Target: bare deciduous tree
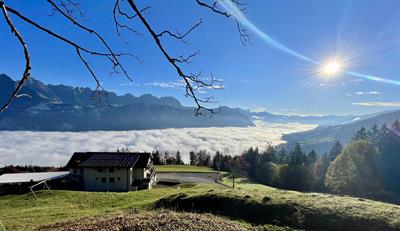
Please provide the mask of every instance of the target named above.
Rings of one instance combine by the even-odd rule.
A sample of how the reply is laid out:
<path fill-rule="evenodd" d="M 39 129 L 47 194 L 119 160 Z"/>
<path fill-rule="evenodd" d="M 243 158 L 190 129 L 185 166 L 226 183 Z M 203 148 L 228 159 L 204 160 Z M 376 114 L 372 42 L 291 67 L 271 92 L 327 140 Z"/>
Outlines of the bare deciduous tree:
<path fill-rule="evenodd" d="M 37 22 L 7 4 L 5 0 L 0 0 L 0 5 L 5 21 L 23 49 L 25 62 L 25 68 L 22 76 L 15 89 L 6 102 L 0 106 L 0 113 L 7 109 L 15 98 L 27 96 L 19 93 L 25 82 L 30 78 L 31 72 L 31 59 L 27 44 L 19 30 L 16 27 L 10 15 L 14 16 L 26 23 L 62 42 L 76 51 L 77 56 L 84 65 L 96 83 L 96 91 L 104 91 L 100 81 L 94 69 L 87 60 L 89 56 L 96 56 L 104 58 L 112 64 L 113 72 L 120 73 L 125 76 L 128 80 L 132 81 L 132 77 L 124 67 L 120 59 L 123 56 L 127 56 L 132 57 L 140 61 L 140 58 L 129 53 L 117 52 L 112 49 L 111 46 L 97 31 L 86 26 L 77 19 L 76 14 L 82 19 L 86 16 L 79 3 L 72 0 L 46 0 L 53 10 L 50 15 L 59 14 L 66 19 L 75 27 L 90 34 L 102 44 L 104 52 L 96 49 L 92 49 L 81 44 L 79 40 L 72 40 Z M 185 72 L 181 65 L 192 62 L 192 59 L 199 54 L 199 50 L 187 56 L 182 55 L 174 56 L 170 54 L 164 45 L 163 38 L 167 36 L 185 43 L 187 36 L 202 24 L 201 19 L 184 33 L 174 32 L 170 30 L 164 30 L 158 33 L 149 22 L 145 14 L 152 7 L 150 6 L 139 8 L 135 0 L 116 0 L 113 9 L 111 9 L 117 36 L 121 37 L 121 31 L 126 30 L 131 32 L 135 35 L 141 35 L 142 33 L 132 26 L 134 20 L 141 23 L 167 61 L 171 64 L 178 75 L 183 80 L 185 87 L 185 95 L 193 99 L 196 106 L 195 115 L 200 115 L 204 111 L 214 114 L 214 109 L 205 105 L 209 103 L 213 103 L 212 98 L 200 98 L 196 93 L 199 89 L 208 88 L 219 88 L 219 84 L 220 80 L 214 78 L 212 74 L 207 78 L 203 78 L 201 72 L 195 74 Z M 193 0 L 193 3 L 212 12 L 228 18 L 233 17 L 230 13 L 224 10 L 221 6 L 221 1 L 229 1 L 234 4 L 241 10 L 245 11 L 245 5 L 239 0 Z M 242 44 L 247 43 L 249 38 L 245 28 L 236 19 L 236 23 Z"/>

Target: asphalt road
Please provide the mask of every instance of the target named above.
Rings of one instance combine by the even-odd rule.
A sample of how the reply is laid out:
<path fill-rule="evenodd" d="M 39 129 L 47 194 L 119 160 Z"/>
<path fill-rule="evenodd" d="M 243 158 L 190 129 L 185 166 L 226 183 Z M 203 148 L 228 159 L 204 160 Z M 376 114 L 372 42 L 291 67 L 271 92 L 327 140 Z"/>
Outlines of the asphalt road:
<path fill-rule="evenodd" d="M 219 173 L 157 173 L 157 180 L 160 181 L 174 182 L 185 183 L 216 183 L 217 178 L 218 180 Z"/>

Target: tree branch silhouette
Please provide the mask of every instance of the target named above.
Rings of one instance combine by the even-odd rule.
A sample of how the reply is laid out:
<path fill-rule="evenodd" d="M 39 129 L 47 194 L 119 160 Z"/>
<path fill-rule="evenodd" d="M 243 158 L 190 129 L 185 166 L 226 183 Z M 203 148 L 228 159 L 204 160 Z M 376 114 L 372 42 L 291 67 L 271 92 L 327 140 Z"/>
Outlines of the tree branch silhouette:
<path fill-rule="evenodd" d="M 23 85 L 30 76 L 31 65 L 30 60 L 30 55 L 26 43 L 21 34 L 16 28 L 9 14 L 11 14 L 26 23 L 45 33 L 71 47 L 76 51 L 77 56 L 94 80 L 96 84 L 96 90 L 104 90 L 101 85 L 101 81 L 96 74 L 94 69 L 87 60 L 86 55 L 104 57 L 112 64 L 113 72 L 121 72 L 128 80 L 132 81 L 132 78 L 120 60 L 121 56 L 128 56 L 136 58 L 140 62 L 140 58 L 129 53 L 115 52 L 107 41 L 97 31 L 82 24 L 74 16 L 74 12 L 78 12 L 79 16 L 83 18 L 86 13 L 80 9 L 80 4 L 72 0 L 46 0 L 52 8 L 52 15 L 58 13 L 75 27 L 92 35 L 98 40 L 106 51 L 102 51 L 90 48 L 64 36 L 24 15 L 17 10 L 5 4 L 5 0 L 0 0 L 0 4 L 4 17 L 12 32 L 23 48 L 25 63 L 25 67 L 24 72 L 14 91 L 5 104 L 0 107 L 0 112 L 6 110 L 13 101 L 13 99 L 27 95 L 19 93 Z M 117 35 L 121 37 L 121 30 L 127 30 L 136 35 L 142 35 L 139 31 L 130 25 L 133 20 L 137 20 L 143 25 L 162 54 L 173 67 L 179 76 L 182 78 L 185 85 L 185 95 L 193 99 L 196 106 L 195 115 L 201 115 L 203 111 L 208 111 L 212 116 L 215 112 L 214 109 L 206 107 L 205 104 L 214 103 L 211 97 L 199 98 L 196 91 L 200 89 L 221 89 L 220 85 L 213 86 L 221 81 L 214 78 L 211 73 L 208 79 L 203 79 L 200 71 L 198 74 L 189 73 L 185 72 L 181 65 L 192 63 L 193 58 L 199 55 L 199 50 L 189 55 L 170 55 L 164 45 L 162 39 L 167 36 L 183 42 L 187 44 L 186 38 L 197 28 L 203 23 L 201 19 L 193 25 L 184 33 L 176 32 L 169 30 L 162 30 L 158 34 L 143 14 L 151 8 L 149 5 L 141 9 L 138 8 L 134 0 L 116 0 L 112 10 L 113 19 Z M 225 17 L 232 17 L 229 13 L 222 10 L 218 7 L 218 3 L 222 0 L 215 0 L 211 5 L 201 0 L 196 0 L 197 4 Z M 236 19 L 236 24 L 243 44 L 248 41 L 248 36 L 246 31 Z M 242 10 L 244 5 L 238 0 L 230 0 Z M 127 2 L 126 9 L 121 6 L 121 2 Z M 128 12 L 130 8 L 133 12 Z M 119 19 L 125 19 L 124 22 Z"/>

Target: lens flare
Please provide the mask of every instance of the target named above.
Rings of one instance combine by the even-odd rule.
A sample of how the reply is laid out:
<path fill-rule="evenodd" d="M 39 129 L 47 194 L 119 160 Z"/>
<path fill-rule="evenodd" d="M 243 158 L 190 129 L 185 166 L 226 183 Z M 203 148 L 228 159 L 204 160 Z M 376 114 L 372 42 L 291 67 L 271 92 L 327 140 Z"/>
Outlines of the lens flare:
<path fill-rule="evenodd" d="M 295 57 L 302 60 L 319 66 L 323 65 L 322 68 L 322 72 L 331 75 L 336 75 L 342 72 L 350 76 L 362 78 L 373 81 L 391 84 L 400 86 L 400 81 L 398 80 L 388 79 L 376 76 L 369 75 L 361 73 L 346 69 L 343 66 L 340 62 L 329 62 L 324 65 L 320 62 L 312 58 L 293 50 L 277 40 L 273 38 L 259 28 L 245 16 L 239 8 L 230 0 L 226 0 L 217 2 L 228 12 L 235 17 L 236 20 L 245 26 L 266 43 L 275 48 L 279 50 Z"/>

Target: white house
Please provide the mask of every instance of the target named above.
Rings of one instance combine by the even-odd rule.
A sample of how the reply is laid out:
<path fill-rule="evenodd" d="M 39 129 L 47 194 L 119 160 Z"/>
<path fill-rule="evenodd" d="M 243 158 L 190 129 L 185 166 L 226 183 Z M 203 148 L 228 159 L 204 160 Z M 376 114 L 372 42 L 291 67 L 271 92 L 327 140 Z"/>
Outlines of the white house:
<path fill-rule="evenodd" d="M 154 170 L 153 163 L 150 157 L 150 153 L 116 152 L 77 152 L 73 154 L 66 167 L 69 169 L 70 174 L 69 179 L 71 184 L 88 191 L 126 191 L 142 189 L 151 189 L 156 180 L 156 175 Z"/>

